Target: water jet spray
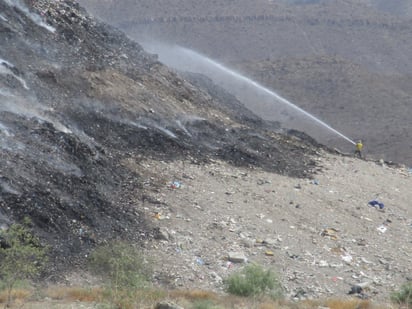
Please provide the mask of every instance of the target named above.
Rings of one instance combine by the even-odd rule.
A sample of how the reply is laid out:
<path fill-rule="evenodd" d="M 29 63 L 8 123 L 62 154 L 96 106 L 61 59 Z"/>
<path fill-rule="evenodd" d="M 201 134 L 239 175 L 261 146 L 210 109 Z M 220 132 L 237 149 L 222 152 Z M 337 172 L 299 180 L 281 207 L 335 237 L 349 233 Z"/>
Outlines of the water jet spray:
<path fill-rule="evenodd" d="M 230 69 L 219 63 L 190 49 L 177 46 L 172 47 L 159 44 L 148 43 L 145 47 L 146 49 L 159 55 L 159 59 L 167 65 L 179 70 L 193 72 L 201 73 L 209 77 L 220 85 L 224 86 L 228 79 L 225 80 L 215 72 L 212 72 L 212 67 L 221 74 L 223 73 L 229 76 L 229 77 L 243 83 L 243 86 L 237 85 L 237 88 L 241 88 L 250 87 L 254 88 L 255 93 L 258 92 L 263 93 L 269 96 L 273 105 L 273 99 L 294 110 L 302 114 L 307 118 L 353 145 L 357 145 L 354 141 L 315 116 L 304 110 L 283 97 L 277 93 L 261 85 L 255 81 L 235 71 Z M 264 119 L 266 115 L 267 117 L 266 110 L 262 116 Z M 230 91 L 234 89 L 226 89 Z M 239 101 L 243 101 L 241 97 Z M 256 101 L 256 95 L 254 97 Z"/>

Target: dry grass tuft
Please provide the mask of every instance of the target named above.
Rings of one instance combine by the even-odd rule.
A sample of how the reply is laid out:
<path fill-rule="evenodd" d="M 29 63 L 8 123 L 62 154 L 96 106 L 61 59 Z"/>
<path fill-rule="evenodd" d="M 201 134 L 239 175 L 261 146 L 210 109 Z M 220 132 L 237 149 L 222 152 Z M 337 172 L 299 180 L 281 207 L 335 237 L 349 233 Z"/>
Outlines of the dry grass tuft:
<path fill-rule="evenodd" d="M 331 299 L 327 301 L 326 302 L 326 306 L 330 308 L 331 309 L 372 309 L 373 307 L 369 300 L 365 300 L 351 299 L 349 300 L 335 299 Z"/>
<path fill-rule="evenodd" d="M 198 290 L 178 290 L 170 292 L 170 297 L 175 298 L 182 298 L 187 299 L 192 301 L 197 300 L 214 300 L 218 298 L 216 293 L 210 291 Z"/>
<path fill-rule="evenodd" d="M 96 302 L 102 300 L 103 293 L 101 288 L 93 288 L 71 287 L 54 287 L 50 288 L 46 291 L 46 295 L 51 298 L 57 300 L 77 301 L 86 302 Z"/>
<path fill-rule="evenodd" d="M 277 304 L 265 302 L 265 303 L 260 304 L 258 308 L 261 309 L 279 309 L 279 305 Z"/>
<path fill-rule="evenodd" d="M 25 289 L 13 289 L 11 292 L 11 299 L 15 301 L 15 302 L 27 300 L 32 294 L 32 291 Z M 0 303 L 4 303 L 7 302 L 8 296 L 8 294 L 6 290 L 4 290 L 0 292 Z"/>

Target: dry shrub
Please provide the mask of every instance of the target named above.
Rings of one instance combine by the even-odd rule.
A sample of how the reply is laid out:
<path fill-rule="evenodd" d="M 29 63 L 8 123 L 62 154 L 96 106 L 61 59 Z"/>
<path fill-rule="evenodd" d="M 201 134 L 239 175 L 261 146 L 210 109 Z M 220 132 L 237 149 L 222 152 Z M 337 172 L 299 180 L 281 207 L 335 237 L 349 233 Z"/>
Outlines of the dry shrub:
<path fill-rule="evenodd" d="M 170 292 L 170 296 L 173 298 L 181 298 L 188 299 L 192 301 L 197 300 L 202 300 L 206 299 L 211 300 L 217 299 L 217 297 L 216 293 L 210 291 L 198 290 L 178 290 Z"/>
<path fill-rule="evenodd" d="M 326 301 L 326 306 L 330 308 L 331 309 L 372 309 L 372 307 L 371 303 L 367 300 L 349 299 L 350 300 L 335 299 L 331 299 Z"/>
<path fill-rule="evenodd" d="M 86 302 L 91 302 L 100 301 L 102 298 L 102 288 L 93 288 L 71 287 L 54 287 L 48 289 L 46 294 L 52 299 L 61 300 L 77 301 Z"/>
<path fill-rule="evenodd" d="M 32 292 L 26 289 L 12 289 L 10 294 L 11 298 L 12 299 L 16 301 L 21 300 L 27 300 L 32 294 Z M 8 298 L 8 291 L 5 290 L 0 292 L 0 302 L 3 303 L 7 302 Z"/>
<path fill-rule="evenodd" d="M 163 290 L 157 289 L 145 289 L 141 290 L 136 290 L 134 297 L 136 301 L 140 306 L 138 308 L 142 307 L 144 305 L 151 305 L 155 304 L 160 301 L 165 299 L 167 297 L 167 293 Z M 155 306 L 151 306 L 151 308 L 153 307 Z"/>
<path fill-rule="evenodd" d="M 100 288 L 82 288 L 78 287 L 78 288 L 70 288 L 67 294 L 67 300 L 71 300 L 85 302 L 90 302 L 99 301 L 102 297 L 102 289 Z"/>

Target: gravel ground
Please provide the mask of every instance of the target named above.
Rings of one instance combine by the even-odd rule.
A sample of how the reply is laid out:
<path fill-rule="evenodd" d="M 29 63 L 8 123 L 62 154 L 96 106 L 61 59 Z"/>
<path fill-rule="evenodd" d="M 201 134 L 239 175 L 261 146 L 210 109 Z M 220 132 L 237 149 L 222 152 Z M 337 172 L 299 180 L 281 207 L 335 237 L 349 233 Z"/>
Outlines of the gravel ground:
<path fill-rule="evenodd" d="M 201 288 L 221 291 L 223 279 L 247 263 L 256 262 L 277 271 L 288 296 L 293 299 L 345 296 L 357 284 L 365 287 L 358 297 L 365 297 L 381 302 L 388 301 L 390 292 L 411 278 L 412 228 L 412 215 L 410 206 L 412 177 L 405 167 L 390 167 L 385 164 L 323 153 L 318 160 L 323 169 L 312 179 L 296 179 L 256 169 L 235 168 L 219 160 L 207 165 L 194 165 L 183 161 L 170 163 L 146 162 L 129 166 L 149 176 L 145 185 L 152 199 L 143 206 L 147 215 L 159 229 L 158 239 L 145 243 L 146 254 L 151 257 L 159 283 L 181 288 Z M 372 200 L 377 200 L 385 205 L 383 209 L 373 207 L 367 204 Z M 233 253 L 244 259 L 243 263 L 231 262 Z"/>

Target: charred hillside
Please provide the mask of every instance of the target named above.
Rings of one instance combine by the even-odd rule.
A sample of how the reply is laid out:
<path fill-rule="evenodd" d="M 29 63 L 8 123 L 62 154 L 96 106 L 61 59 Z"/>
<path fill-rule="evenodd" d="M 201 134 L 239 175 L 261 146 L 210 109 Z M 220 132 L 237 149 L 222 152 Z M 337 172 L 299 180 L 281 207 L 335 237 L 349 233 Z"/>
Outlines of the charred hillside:
<path fill-rule="evenodd" d="M 412 95 L 409 85 L 411 80 L 411 4 L 403 0 L 389 1 L 376 0 L 362 1 L 354 0 L 342 1 L 338 0 L 298 1 L 281 0 L 267 1 L 260 0 L 252 2 L 244 0 L 199 1 L 195 3 L 186 0 L 157 2 L 145 0 L 134 1 L 90 0 L 79 0 L 94 14 L 119 27 L 143 44 L 148 44 L 153 41 L 174 44 L 192 49 L 241 72 L 285 97 L 353 139 L 363 138 L 368 156 L 411 165 L 411 124 L 412 111 L 409 107 Z M 343 151 L 353 151 L 350 144 L 328 141 L 327 145 L 337 147 Z M 258 105 L 253 111 L 264 118 L 277 113 L 272 110 L 259 111 Z M 162 59 L 161 51 L 153 49 Z"/>
<path fill-rule="evenodd" d="M 126 239 L 137 241 L 153 236 L 153 229 L 141 212 L 141 204 L 148 200 L 145 185 L 148 175 L 137 173 L 126 162 L 137 164 L 144 159 L 169 162 L 183 158 L 197 165 L 218 158 L 236 166 L 258 168 L 294 177 L 309 177 L 316 167 L 313 159 L 318 147 L 303 135 L 286 135 L 277 133 L 278 128 L 247 111 L 238 101 L 203 77 L 194 75 L 182 77 L 167 68 L 138 44 L 119 31 L 90 17 L 79 5 L 72 1 L 38 1 L 32 6 L 16 1 L 0 0 L 0 143 L 0 218 L 3 228 L 27 216 L 32 219 L 33 229 L 52 249 L 54 266 L 50 271 L 81 262 L 81 257 L 93 247 L 110 239 Z"/>

